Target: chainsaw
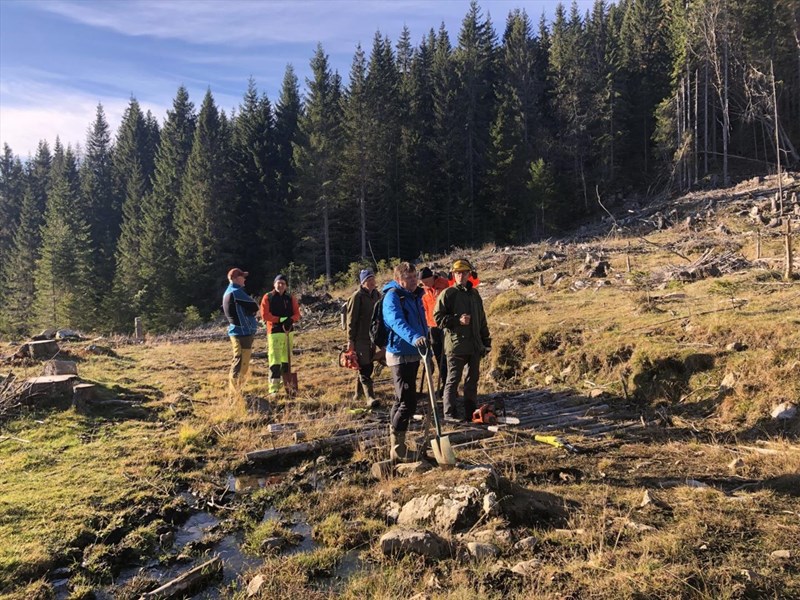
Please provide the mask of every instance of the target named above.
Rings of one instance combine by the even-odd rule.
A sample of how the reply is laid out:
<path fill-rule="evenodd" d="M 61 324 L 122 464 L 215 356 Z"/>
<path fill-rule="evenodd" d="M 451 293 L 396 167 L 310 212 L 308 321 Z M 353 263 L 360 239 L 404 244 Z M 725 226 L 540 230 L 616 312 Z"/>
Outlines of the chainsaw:
<path fill-rule="evenodd" d="M 355 350 L 342 350 L 339 354 L 338 362 L 340 367 L 355 370 L 359 370 L 358 356 Z"/>
<path fill-rule="evenodd" d="M 485 403 L 473 412 L 472 417 L 472 423 L 492 425 L 497 423 L 498 421 L 495 411 L 495 406 L 491 403 Z"/>

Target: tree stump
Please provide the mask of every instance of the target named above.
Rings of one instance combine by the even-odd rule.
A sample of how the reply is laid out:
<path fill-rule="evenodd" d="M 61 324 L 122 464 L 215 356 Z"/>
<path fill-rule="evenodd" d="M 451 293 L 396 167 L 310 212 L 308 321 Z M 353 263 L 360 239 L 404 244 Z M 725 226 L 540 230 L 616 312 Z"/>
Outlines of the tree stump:
<path fill-rule="evenodd" d="M 95 399 L 96 391 L 96 387 L 94 384 L 84 383 L 74 385 L 73 392 L 72 405 L 76 412 L 83 414 L 87 412 L 89 404 Z"/>
<path fill-rule="evenodd" d="M 77 363 L 73 361 L 52 360 L 45 363 L 44 375 L 48 376 L 59 375 L 78 375 Z"/>
<path fill-rule="evenodd" d="M 36 360 L 50 360 L 59 353 L 59 347 L 56 341 L 52 340 L 30 341 L 25 346 L 27 349 L 27 356 Z"/>
<path fill-rule="evenodd" d="M 70 405 L 73 395 L 73 385 L 76 379 L 76 375 L 59 375 L 37 377 L 26 380 L 26 389 L 20 399 L 22 403 L 29 406 L 46 407 L 56 406 L 62 408 L 66 408 Z"/>

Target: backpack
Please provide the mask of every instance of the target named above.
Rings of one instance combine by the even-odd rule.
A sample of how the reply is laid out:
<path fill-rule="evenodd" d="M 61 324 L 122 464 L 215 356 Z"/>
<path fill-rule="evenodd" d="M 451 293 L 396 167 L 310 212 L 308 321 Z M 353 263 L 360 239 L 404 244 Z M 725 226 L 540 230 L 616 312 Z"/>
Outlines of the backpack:
<path fill-rule="evenodd" d="M 388 342 L 389 329 L 386 326 L 383 315 L 383 303 L 385 296 L 395 288 L 391 288 L 378 301 L 374 306 L 370 323 L 369 335 L 372 345 L 379 348 L 385 348 Z M 403 305 L 404 296 L 400 296 L 401 307 L 405 316 L 405 309 Z"/>

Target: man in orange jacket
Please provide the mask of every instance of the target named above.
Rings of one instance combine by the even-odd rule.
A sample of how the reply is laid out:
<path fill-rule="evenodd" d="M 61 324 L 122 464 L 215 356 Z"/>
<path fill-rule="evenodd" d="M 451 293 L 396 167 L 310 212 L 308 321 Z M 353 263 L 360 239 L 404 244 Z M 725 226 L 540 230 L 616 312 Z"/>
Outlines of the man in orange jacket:
<path fill-rule="evenodd" d="M 269 365 L 270 370 L 269 393 L 274 394 L 281 390 L 282 373 L 288 373 L 293 343 L 293 327 L 300 319 L 299 305 L 297 299 L 287 292 L 288 284 L 287 278 L 282 274 L 278 274 L 274 281 L 274 289 L 263 296 L 260 307 L 262 318 L 267 328 Z"/>
<path fill-rule="evenodd" d="M 420 272 L 420 280 L 424 293 L 422 299 L 431 342 L 431 347 L 437 367 L 439 378 L 436 392 L 441 398 L 447 375 L 446 358 L 444 352 L 444 334 L 442 329 L 436 325 L 433 312 L 439 293 L 449 287 L 448 279 L 435 273 L 428 267 L 423 267 Z"/>

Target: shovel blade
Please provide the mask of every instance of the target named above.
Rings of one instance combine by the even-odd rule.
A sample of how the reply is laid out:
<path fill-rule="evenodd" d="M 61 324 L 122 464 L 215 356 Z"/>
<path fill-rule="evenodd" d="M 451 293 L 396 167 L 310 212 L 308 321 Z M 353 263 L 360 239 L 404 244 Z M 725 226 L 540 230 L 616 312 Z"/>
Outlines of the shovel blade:
<path fill-rule="evenodd" d="M 289 396 L 293 396 L 297 393 L 298 385 L 297 373 L 291 372 L 293 373 L 283 373 L 282 376 L 284 384 L 284 388 Z"/>
<path fill-rule="evenodd" d="M 456 458 L 448 437 L 438 437 L 431 440 L 431 445 L 437 464 L 441 467 L 454 467 L 456 464 Z"/>

